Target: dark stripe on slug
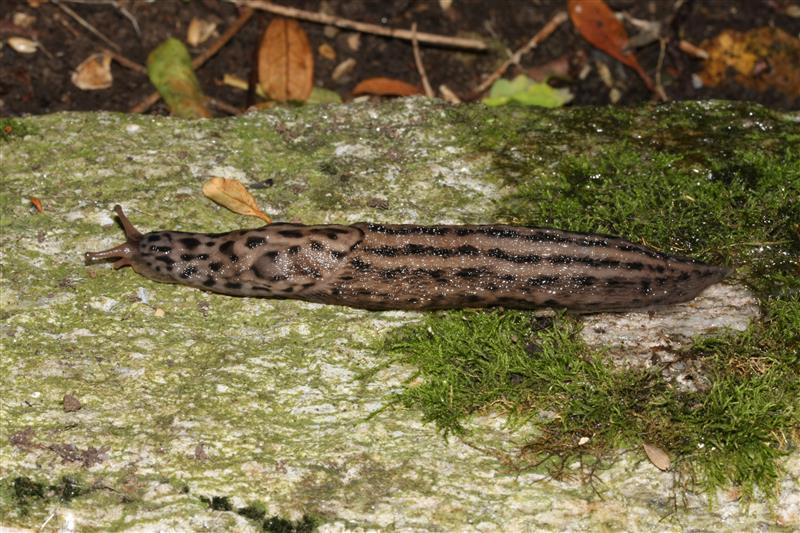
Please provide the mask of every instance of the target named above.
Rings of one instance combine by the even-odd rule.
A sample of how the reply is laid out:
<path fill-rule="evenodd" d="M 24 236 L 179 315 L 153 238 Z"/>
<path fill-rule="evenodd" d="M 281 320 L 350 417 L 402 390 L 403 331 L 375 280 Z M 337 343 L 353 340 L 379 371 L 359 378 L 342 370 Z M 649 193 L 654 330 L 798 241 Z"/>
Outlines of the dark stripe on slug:
<path fill-rule="evenodd" d="M 378 224 L 368 224 L 367 228 L 371 231 L 388 235 L 409 235 L 413 234 L 424 235 L 446 235 L 450 232 L 450 228 L 433 226 L 416 226 L 412 225 L 408 226 L 398 226 L 390 227 Z"/>
<path fill-rule="evenodd" d="M 172 248 L 168 246 L 159 246 L 151 245 L 150 247 L 150 251 L 155 252 L 164 253 L 168 253 L 172 251 Z"/>
<path fill-rule="evenodd" d="M 371 265 L 357 258 L 353 258 L 349 263 L 357 270 L 361 272 L 365 272 L 371 270 Z"/>
<path fill-rule="evenodd" d="M 230 281 L 225 283 L 224 288 L 237 290 L 242 288 L 242 283 L 238 282 L 230 282 Z"/>
<path fill-rule="evenodd" d="M 148 236 L 147 241 L 149 242 L 153 242 L 157 241 L 161 238 L 160 235 L 156 234 L 152 234 Z"/>
<path fill-rule="evenodd" d="M 464 278 L 472 278 L 479 277 L 490 272 L 485 268 L 465 268 L 458 270 L 455 274 L 456 276 Z"/>
<path fill-rule="evenodd" d="M 488 255 L 495 258 L 515 263 L 524 264 L 533 264 L 537 263 L 541 260 L 540 256 L 534 254 L 526 255 L 518 255 L 510 254 L 498 248 L 493 248 L 488 251 Z"/>
<path fill-rule="evenodd" d="M 173 265 L 176 261 L 171 258 L 172 257 L 166 256 L 157 256 L 156 259 L 157 261 L 161 261 L 168 265 Z"/>
<path fill-rule="evenodd" d="M 594 276 L 575 276 L 571 278 L 571 281 L 574 285 L 583 287 L 588 286 L 594 286 L 597 280 Z"/>
<path fill-rule="evenodd" d="M 274 250 L 268 252 L 263 255 L 263 257 L 267 258 L 274 262 L 277 261 L 278 255 L 279 257 L 279 252 Z"/>
<path fill-rule="evenodd" d="M 287 238 L 297 239 L 303 237 L 303 232 L 298 230 L 281 230 L 277 233 L 280 235 Z"/>
<path fill-rule="evenodd" d="M 543 287 L 552 285 L 558 282 L 559 278 L 556 276 L 549 276 L 545 275 L 545 276 L 532 277 L 527 279 L 525 283 L 529 286 Z"/>
<path fill-rule="evenodd" d="M 338 251 L 334 250 L 333 249 L 330 253 L 332 258 L 338 260 L 339 260 L 346 256 L 348 254 L 345 252 Z"/>

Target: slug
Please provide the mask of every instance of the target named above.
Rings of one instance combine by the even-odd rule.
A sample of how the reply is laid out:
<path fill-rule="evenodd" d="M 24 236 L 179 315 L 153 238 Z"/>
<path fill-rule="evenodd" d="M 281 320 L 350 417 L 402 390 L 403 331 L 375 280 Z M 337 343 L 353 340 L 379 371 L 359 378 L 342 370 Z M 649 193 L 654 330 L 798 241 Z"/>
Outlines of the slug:
<path fill-rule="evenodd" d="M 109 250 L 85 253 L 86 263 L 115 258 L 114 268 L 130 266 L 139 274 L 159 282 L 176 283 L 224 294 L 240 296 L 294 299 L 374 310 L 424 310 L 499 306 L 522 309 L 554 307 L 582 313 L 621 311 L 688 301 L 729 274 L 729 269 L 669 255 L 616 237 L 507 225 L 388 225 L 367 223 L 311 226 L 278 222 L 258 228 L 211 234 L 165 231 L 141 234 L 130 222 L 119 205 L 114 207 L 126 235 L 126 242 Z"/>

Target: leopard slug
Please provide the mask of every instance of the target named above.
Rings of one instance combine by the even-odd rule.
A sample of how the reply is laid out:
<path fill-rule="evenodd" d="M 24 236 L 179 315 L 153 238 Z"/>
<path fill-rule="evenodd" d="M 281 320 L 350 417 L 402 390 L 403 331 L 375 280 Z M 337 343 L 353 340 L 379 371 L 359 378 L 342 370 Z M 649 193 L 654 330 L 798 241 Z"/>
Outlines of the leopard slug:
<path fill-rule="evenodd" d="M 126 234 L 126 242 L 109 250 L 85 253 L 86 263 L 115 258 L 114 268 L 130 266 L 138 273 L 156 281 L 182 284 L 210 291 L 237 296 L 287 298 L 375 310 L 402 309 L 420 310 L 499 306 L 523 309 L 555 307 L 583 313 L 626 310 L 689 301 L 710 285 L 724 279 L 729 269 L 673 256 L 615 237 L 508 225 L 388 225 L 367 223 L 311 226 L 288 223 L 275 223 L 258 228 L 211 234 L 165 231 L 141 234 L 127 218 L 119 205 L 114 208 Z"/>

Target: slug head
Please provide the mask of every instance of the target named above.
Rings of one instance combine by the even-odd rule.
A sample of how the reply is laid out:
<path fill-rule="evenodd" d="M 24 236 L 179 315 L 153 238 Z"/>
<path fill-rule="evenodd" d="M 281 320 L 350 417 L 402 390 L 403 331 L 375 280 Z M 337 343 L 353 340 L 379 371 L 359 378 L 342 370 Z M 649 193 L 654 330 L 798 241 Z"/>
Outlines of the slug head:
<path fill-rule="evenodd" d="M 142 260 L 141 253 L 141 243 L 143 236 L 133 225 L 124 213 L 120 205 L 115 205 L 114 210 L 124 230 L 126 242 L 112 248 L 102 251 L 85 253 L 85 264 L 89 264 L 110 259 L 116 259 L 112 265 L 115 270 L 129 265 L 139 274 L 152 279 L 164 281 L 169 280 L 163 274 L 153 271 L 151 267 Z"/>

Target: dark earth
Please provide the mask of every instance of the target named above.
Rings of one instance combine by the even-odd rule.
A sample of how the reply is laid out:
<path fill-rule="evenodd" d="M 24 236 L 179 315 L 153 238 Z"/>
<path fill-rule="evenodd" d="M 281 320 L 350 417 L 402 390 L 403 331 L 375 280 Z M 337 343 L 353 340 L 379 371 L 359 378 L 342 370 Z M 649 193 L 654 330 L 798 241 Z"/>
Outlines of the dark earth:
<path fill-rule="evenodd" d="M 154 90 L 146 75 L 112 62 L 113 84 L 108 90 L 80 91 L 69 79 L 74 68 L 90 55 L 108 47 L 51 0 L 0 0 L 0 116 L 38 114 L 64 110 L 96 110 L 127 111 Z M 434 90 L 443 83 L 463 99 L 472 99 L 475 87 L 546 24 L 558 10 L 566 10 L 566 0 L 453 0 L 448 8 L 445 0 L 363 0 L 338 2 L 334 0 L 285 0 L 275 3 L 405 30 L 417 21 L 419 31 L 482 39 L 491 46 L 485 53 L 422 45 L 423 60 Z M 719 98 L 756 101 L 776 109 L 798 109 L 798 99 L 772 90 L 757 93 L 732 83 L 714 88 L 695 88 L 691 76 L 702 69 L 703 62 L 678 49 L 680 38 L 697 45 L 726 29 L 747 30 L 763 26 L 780 29 L 795 37 L 800 33 L 800 2 L 789 0 L 607 0 L 612 10 L 641 20 L 662 22 L 661 36 L 665 43 L 661 72 L 662 83 L 670 100 Z M 190 20 L 194 17 L 218 22 L 217 34 L 191 52 L 195 57 L 238 17 L 240 8 L 233 3 L 216 0 L 177 1 L 100 0 L 60 1 L 120 46 L 120 54 L 143 66 L 150 51 L 171 35 L 184 40 Z M 353 32 L 300 21 L 310 38 L 315 62 L 315 85 L 338 92 L 345 101 L 352 99 L 351 90 L 361 80 L 379 75 L 420 84 L 410 42 L 361 33 L 360 46 L 355 52 L 346 43 Z M 553 84 L 570 89 L 575 96 L 572 105 L 609 104 L 609 88 L 598 74 L 597 62 L 606 64 L 620 92 L 619 105 L 631 105 L 656 99 L 634 72 L 587 43 L 568 20 L 505 75 L 506 79 L 556 61 L 564 68 Z M 260 11 L 212 58 L 196 71 L 204 93 L 241 110 L 248 105 L 246 92 L 220 83 L 226 73 L 248 80 L 261 33 L 274 15 Z M 658 69 L 661 48 L 658 40 L 634 50 L 640 63 L 652 78 Z M 12 35 L 40 41 L 42 47 L 33 54 L 19 54 L 5 42 Z M 337 81 L 330 79 L 334 67 L 349 57 L 358 61 L 352 73 Z M 27 27 L 13 24 L 15 12 L 36 17 Z M 325 42 L 337 52 L 333 61 L 320 56 L 319 47 Z M 161 101 L 147 112 L 167 115 L 168 108 Z M 139 23 L 140 36 L 123 10 Z M 626 22 L 629 37 L 640 31 Z"/>

